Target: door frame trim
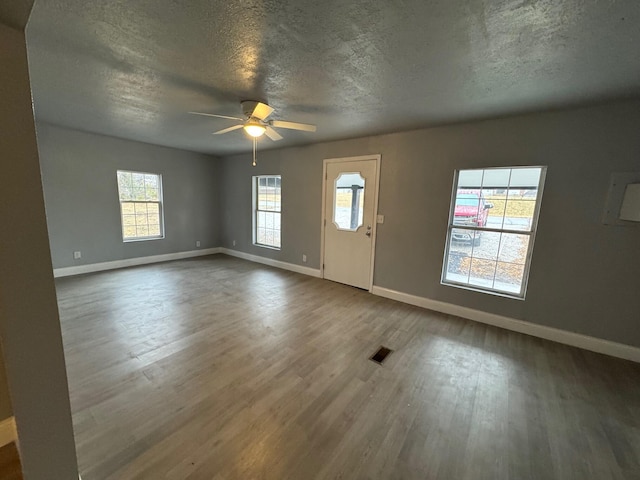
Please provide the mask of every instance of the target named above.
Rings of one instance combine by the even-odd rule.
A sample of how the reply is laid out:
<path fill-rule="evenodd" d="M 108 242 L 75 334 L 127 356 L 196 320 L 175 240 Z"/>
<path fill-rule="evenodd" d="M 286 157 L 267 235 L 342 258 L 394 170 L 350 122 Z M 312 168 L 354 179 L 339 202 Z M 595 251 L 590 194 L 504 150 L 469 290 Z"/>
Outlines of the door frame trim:
<path fill-rule="evenodd" d="M 375 254 L 377 241 L 377 222 L 379 195 L 381 156 L 380 154 L 365 155 L 350 157 L 329 158 L 323 160 L 322 187 L 321 224 L 321 241 L 320 264 L 320 277 L 324 278 L 325 237 L 326 194 L 327 174 L 327 165 L 334 163 L 344 163 L 368 160 L 375 160 L 376 164 L 376 169 L 374 189 L 374 197 L 372 235 L 372 249 L 370 261 L 370 274 L 368 291 L 372 293 L 375 263 Z"/>

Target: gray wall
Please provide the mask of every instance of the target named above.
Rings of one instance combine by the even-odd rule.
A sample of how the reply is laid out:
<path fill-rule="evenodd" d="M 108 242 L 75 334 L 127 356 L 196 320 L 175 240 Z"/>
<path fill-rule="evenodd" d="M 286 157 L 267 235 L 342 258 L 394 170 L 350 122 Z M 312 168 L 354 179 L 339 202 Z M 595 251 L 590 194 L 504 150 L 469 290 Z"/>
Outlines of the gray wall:
<path fill-rule="evenodd" d="M 50 254 L 30 89 L 24 31 L 5 27 L 5 17 L 0 17 L 0 130 L 0 328 L 6 371 L 20 442 L 21 457 L 25 480 L 73 479 L 78 477 L 67 381 Z"/>
<path fill-rule="evenodd" d="M 640 347 L 640 276 L 640 227 L 605 226 L 600 222 L 611 172 L 640 170 L 640 101 L 628 101 L 573 110 L 529 115 L 313 145 L 307 147 L 258 151 L 258 167 L 252 168 L 249 154 L 223 158 L 222 175 L 225 180 L 222 187 L 223 227 L 222 247 L 232 248 L 234 238 L 238 250 L 301 265 L 303 252 L 309 256 L 307 266 L 319 268 L 321 224 L 322 159 L 380 153 L 382 157 L 379 210 L 386 218 L 378 231 L 374 284 L 394 290 Z M 454 169 L 512 165 L 548 165 L 548 172 L 526 301 L 514 300 L 440 285 L 440 279 Z M 281 173 L 283 189 L 282 251 L 269 250 L 251 245 L 251 175 Z"/>
<path fill-rule="evenodd" d="M 37 129 L 53 264 L 55 268 L 194 250 L 197 240 L 201 241 L 200 249 L 219 246 L 219 160 L 211 156 L 71 130 L 39 122 Z M 165 239 L 123 243 L 116 177 L 117 169 L 162 173 Z M 73 251 L 82 251 L 82 259 L 74 260 Z"/>
<path fill-rule="evenodd" d="M 320 259 L 320 231 L 322 175 L 322 145 L 273 151 L 258 151 L 257 167 L 252 167 L 250 156 L 241 155 L 228 158 L 223 161 L 222 170 L 223 184 L 221 189 L 222 197 L 222 238 L 221 245 L 249 253 L 292 263 L 318 268 Z M 254 246 L 252 242 L 252 176 L 278 174 L 282 175 L 282 247 L 280 251 L 268 248 Z M 307 254 L 307 264 L 302 263 L 302 254 Z M 234 239 L 237 247 L 231 247 Z"/>

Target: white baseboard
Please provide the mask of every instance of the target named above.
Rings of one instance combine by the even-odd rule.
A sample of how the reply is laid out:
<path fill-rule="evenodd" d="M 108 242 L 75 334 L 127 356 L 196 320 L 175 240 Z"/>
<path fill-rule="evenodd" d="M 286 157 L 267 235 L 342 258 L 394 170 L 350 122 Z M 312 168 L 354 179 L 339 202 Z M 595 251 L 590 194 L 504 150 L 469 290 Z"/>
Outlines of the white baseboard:
<path fill-rule="evenodd" d="M 220 247 L 166 254 L 141 257 L 105 262 L 53 269 L 55 278 L 102 271 L 134 266 L 168 261 L 194 257 L 210 255 L 220 253 Z"/>
<path fill-rule="evenodd" d="M 0 448 L 13 442 L 17 442 L 17 433 L 15 419 L 13 416 L 1 421 L 0 422 Z"/>
<path fill-rule="evenodd" d="M 321 274 L 320 270 L 280 261 L 271 259 L 234 250 L 225 248 L 220 248 L 220 253 L 251 261 L 299 273 L 318 278 L 320 278 Z"/>
<path fill-rule="evenodd" d="M 405 303 L 448 314 L 457 316 L 517 332 L 608 355 L 640 363 L 640 348 L 541 325 L 536 324 L 470 308 L 417 296 L 373 285 L 372 291 L 373 294 Z"/>

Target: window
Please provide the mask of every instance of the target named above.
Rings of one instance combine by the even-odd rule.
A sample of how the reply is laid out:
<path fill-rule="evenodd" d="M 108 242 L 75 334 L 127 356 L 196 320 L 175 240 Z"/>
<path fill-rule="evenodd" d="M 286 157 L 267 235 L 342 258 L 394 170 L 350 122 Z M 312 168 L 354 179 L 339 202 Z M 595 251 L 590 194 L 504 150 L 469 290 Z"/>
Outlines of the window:
<path fill-rule="evenodd" d="M 526 286 L 539 213 L 546 167 L 514 167 L 510 168 L 491 168 L 458 171 L 455 176 L 450 212 L 445 256 L 442 277 L 443 284 L 521 299 L 525 298 Z"/>
<path fill-rule="evenodd" d="M 333 221 L 339 230 L 356 231 L 363 223 L 364 196 L 365 180 L 358 172 L 351 173 L 341 173 L 335 181 L 334 200 L 334 210 Z"/>
<path fill-rule="evenodd" d="M 162 205 L 162 185 L 161 176 L 157 174 L 117 170 L 118 189 L 120 202 L 123 240 L 126 241 L 146 240 L 163 238 Z"/>
<path fill-rule="evenodd" d="M 271 247 L 279 249 L 281 246 L 281 176 L 254 176 L 254 244 L 261 246 Z"/>

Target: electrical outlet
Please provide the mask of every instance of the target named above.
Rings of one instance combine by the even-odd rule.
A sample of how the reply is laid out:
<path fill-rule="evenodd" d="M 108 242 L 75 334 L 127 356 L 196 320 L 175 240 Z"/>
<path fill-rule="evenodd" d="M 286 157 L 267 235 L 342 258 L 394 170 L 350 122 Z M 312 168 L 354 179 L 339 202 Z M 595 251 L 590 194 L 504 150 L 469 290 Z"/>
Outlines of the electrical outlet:
<path fill-rule="evenodd" d="M 305 264 L 307 262 L 307 258 L 306 254 L 303 254 L 302 256 L 302 260 Z"/>
<path fill-rule="evenodd" d="M 236 246 L 236 240 L 233 240 L 232 243 L 233 246 Z"/>
<path fill-rule="evenodd" d="M 196 241 L 196 247 L 200 247 L 201 246 L 201 242 L 199 241 L 200 240 Z"/>
<path fill-rule="evenodd" d="M 81 257 L 81 251 L 74 251 L 73 254 L 73 258 L 76 259 L 80 259 Z"/>

